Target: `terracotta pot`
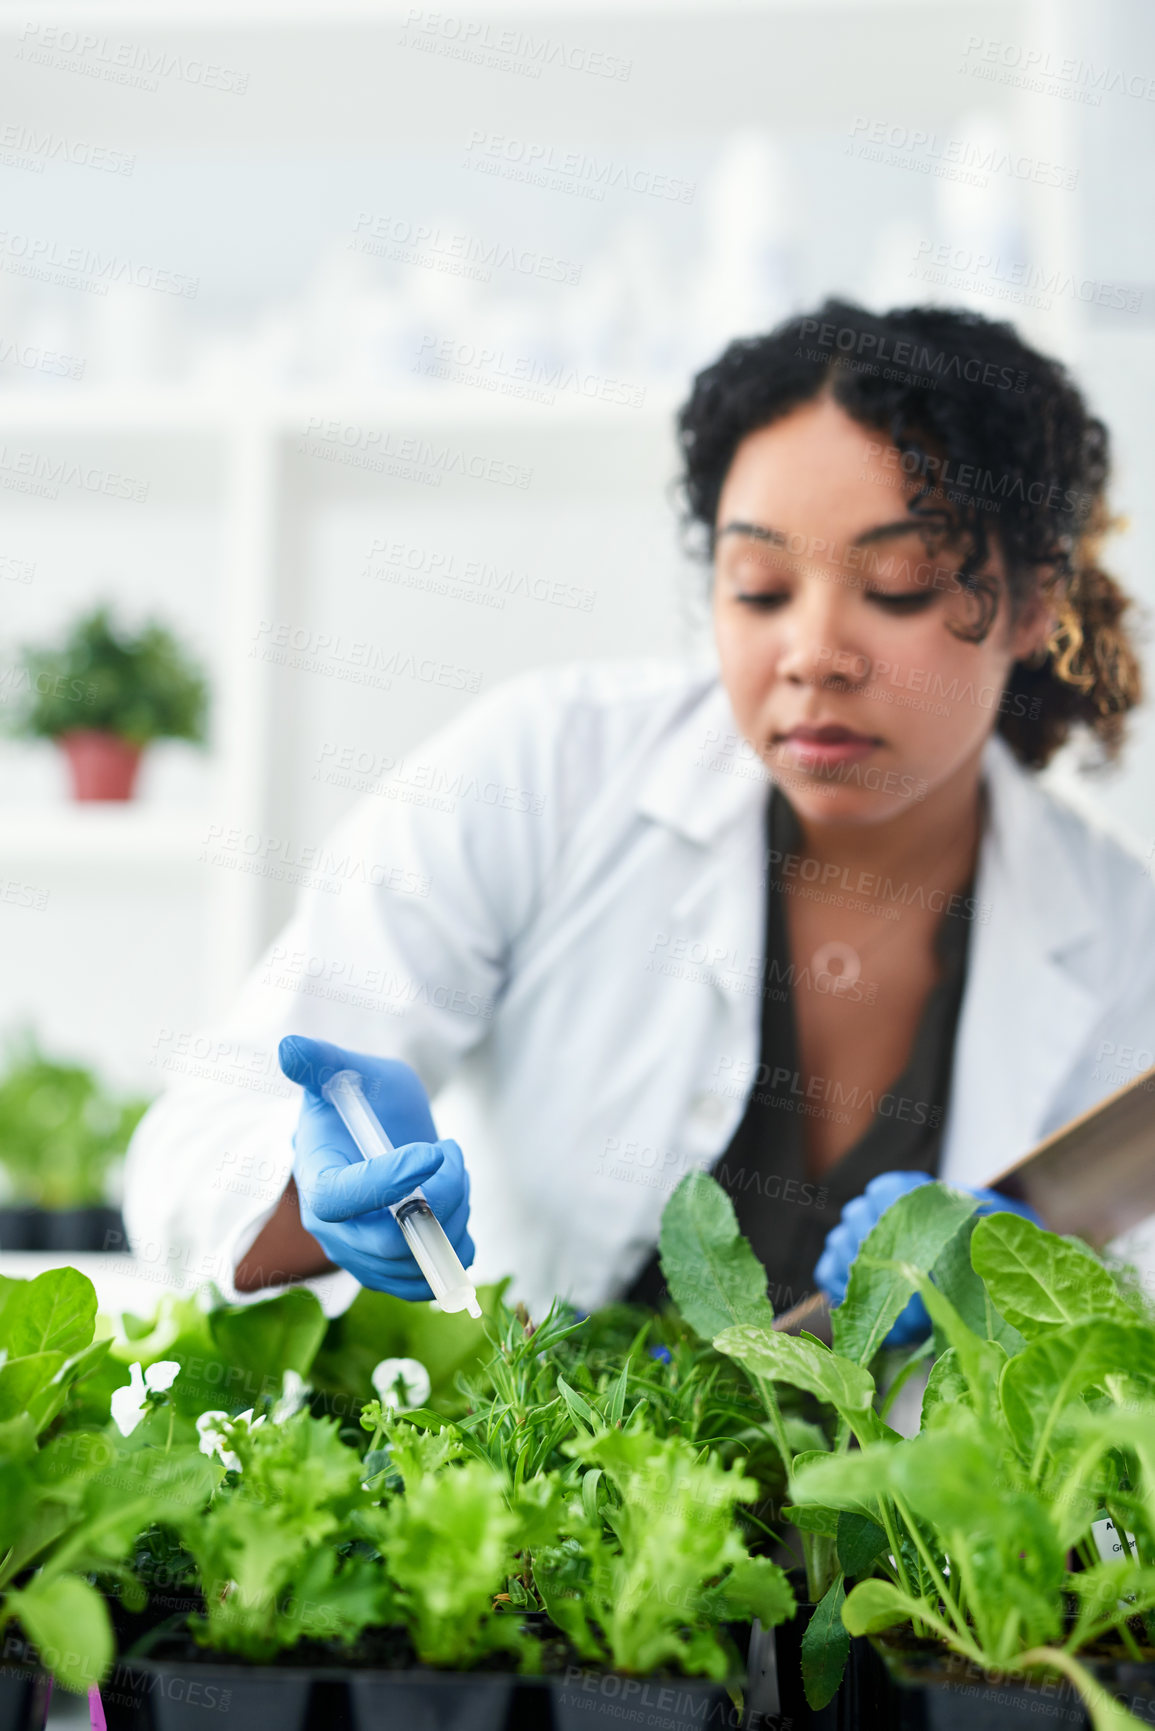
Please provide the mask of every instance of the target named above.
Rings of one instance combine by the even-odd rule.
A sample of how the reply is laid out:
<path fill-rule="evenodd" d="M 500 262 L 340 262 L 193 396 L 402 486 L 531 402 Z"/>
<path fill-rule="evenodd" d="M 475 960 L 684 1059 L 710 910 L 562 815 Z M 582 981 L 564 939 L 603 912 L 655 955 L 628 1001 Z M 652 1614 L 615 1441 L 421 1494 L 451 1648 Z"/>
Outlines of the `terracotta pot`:
<path fill-rule="evenodd" d="M 132 797 L 143 748 L 114 734 L 90 729 L 77 729 L 61 735 L 57 741 L 68 759 L 74 798 L 78 800 L 128 800 Z"/>

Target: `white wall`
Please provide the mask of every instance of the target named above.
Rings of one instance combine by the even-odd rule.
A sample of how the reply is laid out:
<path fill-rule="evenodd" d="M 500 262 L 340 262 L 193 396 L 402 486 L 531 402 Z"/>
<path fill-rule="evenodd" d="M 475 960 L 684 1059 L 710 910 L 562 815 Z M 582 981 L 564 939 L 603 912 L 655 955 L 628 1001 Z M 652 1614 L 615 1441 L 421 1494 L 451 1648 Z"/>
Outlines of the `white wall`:
<path fill-rule="evenodd" d="M 67 809 L 53 750 L 5 743 L 0 755 L 0 872 L 49 893 L 41 911 L 1 902 L 0 1029 L 34 1016 L 46 1039 L 148 1087 L 155 1040 L 216 1013 L 287 909 L 292 886 L 201 862 L 213 826 L 239 825 L 289 848 L 315 843 L 357 793 L 315 776 L 344 745 L 398 757 L 469 699 L 465 691 L 407 680 L 379 692 L 249 657 L 275 626 L 400 646 L 474 670 L 484 689 L 515 670 L 577 655 L 676 652 L 694 640 L 693 573 L 679 555 L 668 487 L 674 472 L 672 413 L 693 372 L 729 339 L 835 291 L 883 305 L 938 298 L 1014 317 L 1031 339 L 1067 358 L 1116 435 L 1119 499 L 1131 520 L 1112 561 L 1144 602 L 1152 598 L 1151 397 L 1155 373 L 1152 103 L 1069 72 L 1034 90 L 1013 82 L 1023 55 L 1155 78 L 1155 18 L 1136 0 L 1112 0 L 1086 15 L 1060 4 L 653 5 L 558 7 L 470 17 L 493 38 L 513 30 L 515 71 L 451 57 L 425 11 L 406 35 L 406 7 L 99 5 L 0 19 L 0 90 L 15 152 L 0 160 L 0 555 L 33 566 L 31 582 L 0 578 L 0 670 L 12 667 L 15 643 L 54 631 L 89 599 L 113 594 L 131 617 L 159 611 L 207 661 L 218 689 L 212 753 L 164 747 L 146 765 L 139 811 L 94 823 Z M 402 581 L 368 550 L 381 539 L 463 569 L 472 561 L 593 592 L 588 611 L 514 592 L 500 608 Z M 601 198 L 577 196 L 572 174 L 548 188 L 469 167 L 490 135 L 693 187 L 684 200 L 610 184 Z M 413 433 L 533 471 L 526 488 L 447 477 L 436 487 L 328 459 Z M 1073 191 L 997 174 L 976 191 L 923 171 L 953 139 L 998 143 L 1078 171 Z M 68 454 L 148 481 L 144 503 L 89 497 L 74 487 L 31 500 L 10 483 L 21 450 L 51 461 Z M 1124 774 L 1090 788 L 1090 798 L 1155 840 L 1151 723 L 1146 713 Z M 567 363 L 642 400 L 590 409 L 572 389 L 532 403 L 503 390 L 519 368 Z M 1026 267 L 1143 290 L 1138 311 L 1111 314 L 1064 292 L 1026 297 L 1007 286 Z M 557 282 L 499 262 L 481 282 L 437 266 L 496 248 L 513 259 L 558 259 Z M 434 340 L 498 355 L 449 381 L 419 370 Z M 854 153 L 873 124 L 933 139 L 894 163 Z M 390 241 L 422 226 L 438 237 L 390 258 L 363 249 L 369 215 Z M 928 249 L 945 241 L 976 261 L 940 283 L 927 274 Z M 103 280 L 128 268 L 185 279 L 188 295 Z M 76 361 L 81 378 L 50 377 L 26 361 L 46 348 Z M 81 23 L 101 41 L 78 55 L 49 30 Z M 616 66 L 620 78 L 533 60 L 540 44 L 582 65 Z M 61 139 L 74 157 L 119 150 L 124 174 L 60 158 Z M 84 254 L 80 279 L 48 280 L 71 248 Z M 311 419 L 342 430 L 308 444 Z M 206 64 L 234 88 L 206 88 Z"/>

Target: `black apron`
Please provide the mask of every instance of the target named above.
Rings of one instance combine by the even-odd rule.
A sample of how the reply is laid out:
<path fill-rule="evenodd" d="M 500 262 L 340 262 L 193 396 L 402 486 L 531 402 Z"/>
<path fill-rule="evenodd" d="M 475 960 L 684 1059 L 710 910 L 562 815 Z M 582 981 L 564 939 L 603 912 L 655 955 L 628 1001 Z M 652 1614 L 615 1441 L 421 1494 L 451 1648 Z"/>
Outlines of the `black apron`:
<path fill-rule="evenodd" d="M 861 1193 L 872 1177 L 893 1170 L 920 1170 L 937 1175 L 953 1065 L 955 1035 L 965 980 L 971 918 L 965 913 L 943 912 L 933 941 L 941 972 L 927 998 L 904 1072 L 876 1099 L 873 1117 L 854 1145 L 817 1179 L 807 1175 L 802 1125 L 806 1112 L 837 1111 L 847 1095 L 832 1079 L 809 1096 L 799 1070 L 783 895 L 795 892 L 769 860 L 805 851 L 796 814 L 779 787 L 773 783 L 767 799 L 767 909 L 759 1063 L 745 1112 L 728 1147 L 709 1169 L 732 1198 L 740 1227 L 767 1270 L 770 1301 L 779 1315 L 814 1292 L 813 1272 L 827 1234 L 838 1222 L 844 1204 Z M 621 1297 L 633 1302 L 659 1306 L 668 1296 L 656 1248 Z M 961 891 L 964 910 L 974 886 Z"/>

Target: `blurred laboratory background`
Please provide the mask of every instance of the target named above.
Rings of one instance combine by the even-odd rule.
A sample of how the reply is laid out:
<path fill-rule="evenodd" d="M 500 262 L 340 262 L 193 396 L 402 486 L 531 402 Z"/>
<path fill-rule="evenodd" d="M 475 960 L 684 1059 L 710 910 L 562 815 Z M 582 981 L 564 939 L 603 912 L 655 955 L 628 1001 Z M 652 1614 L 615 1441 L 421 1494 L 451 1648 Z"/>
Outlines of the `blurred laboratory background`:
<path fill-rule="evenodd" d="M 115 1146 L 168 1073 L 198 1063 L 194 1033 L 221 1012 L 306 882 L 345 869 L 320 851 L 328 829 L 368 789 L 399 799 L 421 774 L 421 739 L 510 673 L 577 657 L 681 654 L 704 644 L 703 575 L 678 542 L 672 417 L 694 373 L 734 335 L 756 332 L 834 292 L 876 307 L 940 301 L 1003 317 L 1069 365 L 1114 434 L 1117 532 L 1108 561 L 1147 611 L 1155 597 L 1155 426 L 1155 11 L 1143 0 L 1064 3 L 952 0 L 649 0 L 446 9 L 341 0 L 57 5 L 0 8 L 0 856 L 0 1036 L 6 1041 L 0 1117 L 18 1146 L 38 1098 L 81 1176 L 55 1202 L 89 1206 L 115 1195 Z M 1119 773 L 1093 779 L 1066 758 L 1050 771 L 1149 848 L 1155 843 L 1155 756 L 1148 708 Z M 75 735 L 75 679 L 95 683 L 106 724 L 143 742 L 139 758 Z M 12 1155 L 8 1199 L 29 1198 Z"/>

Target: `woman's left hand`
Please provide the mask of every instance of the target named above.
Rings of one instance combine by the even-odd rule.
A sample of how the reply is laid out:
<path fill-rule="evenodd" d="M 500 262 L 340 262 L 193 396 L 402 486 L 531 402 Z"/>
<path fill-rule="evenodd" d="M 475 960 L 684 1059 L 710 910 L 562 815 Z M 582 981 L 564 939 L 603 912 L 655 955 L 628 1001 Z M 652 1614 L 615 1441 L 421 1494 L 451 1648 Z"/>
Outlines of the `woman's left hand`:
<path fill-rule="evenodd" d="M 879 1175 L 869 1182 L 863 1193 L 844 1206 L 839 1223 L 827 1236 L 824 1249 L 815 1269 L 815 1279 L 835 1307 L 844 1301 L 850 1270 L 862 1244 L 879 1219 L 899 1197 L 933 1180 L 930 1174 L 920 1171 L 895 1171 Z M 905 1346 L 925 1338 L 932 1326 L 921 1296 L 915 1292 L 883 1343 L 887 1346 Z M 988 1188 L 959 1187 L 979 1200 L 978 1214 L 1011 1211 L 1042 1225 L 1039 1216 L 1029 1206 Z"/>

